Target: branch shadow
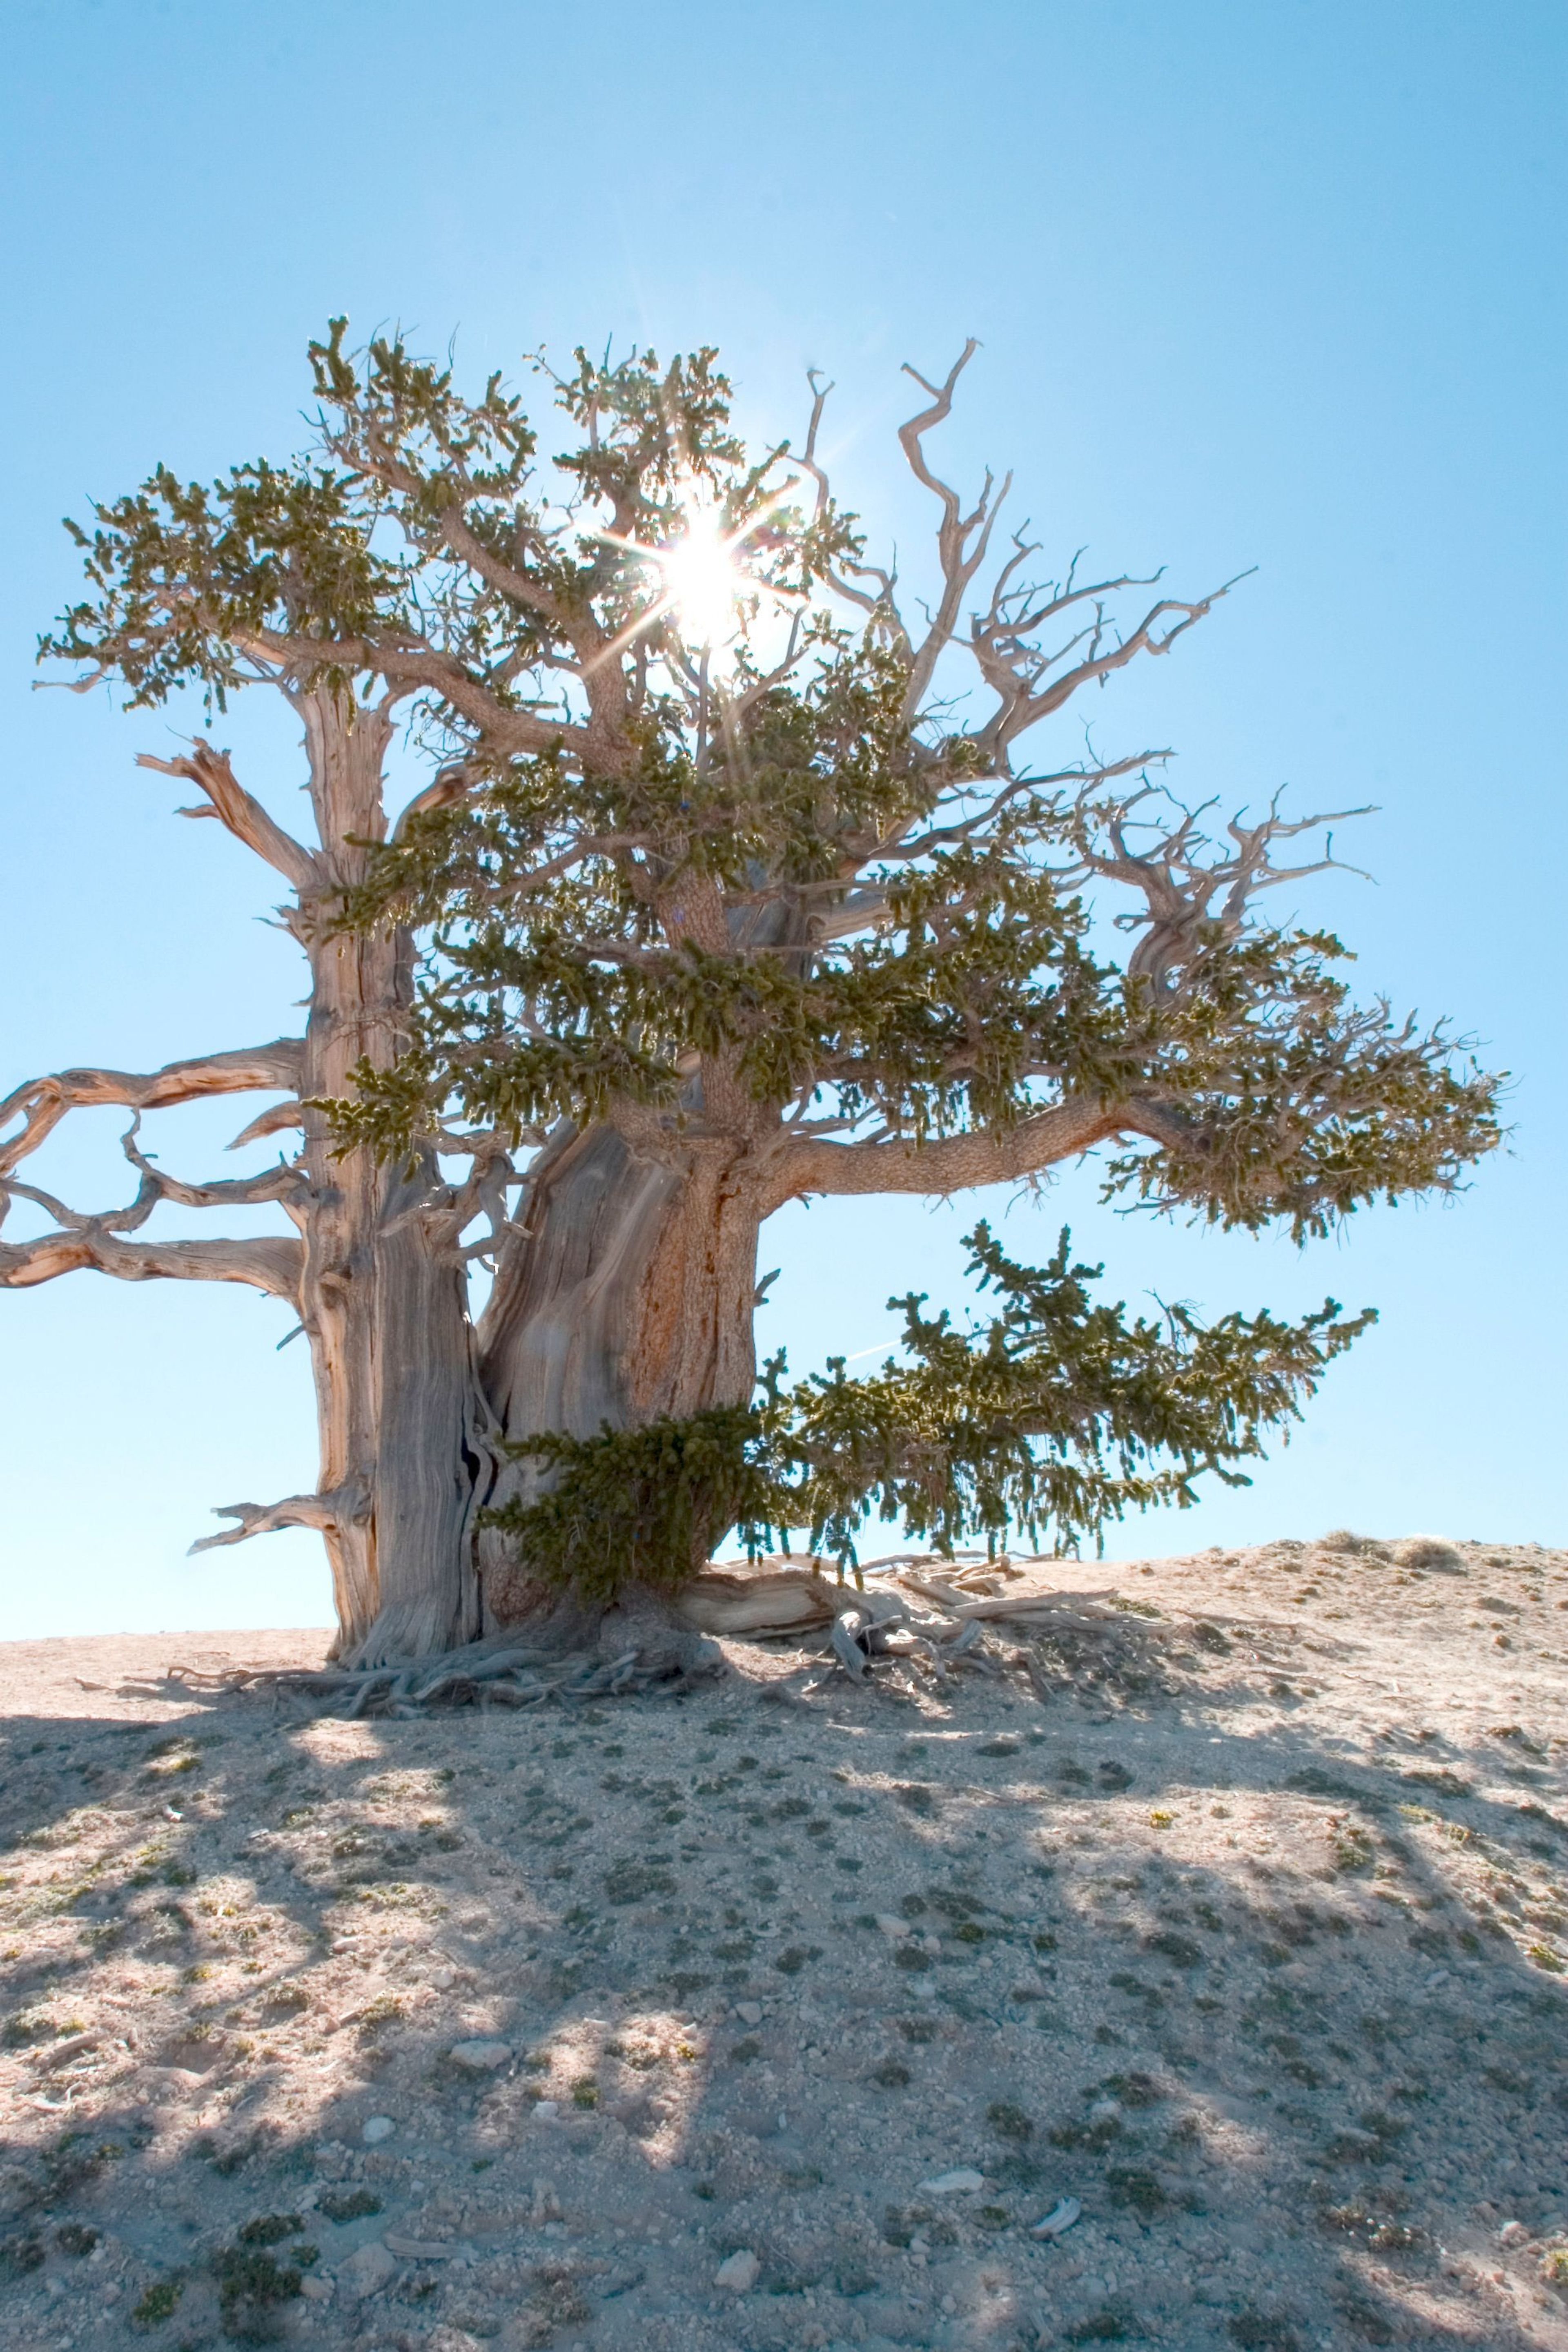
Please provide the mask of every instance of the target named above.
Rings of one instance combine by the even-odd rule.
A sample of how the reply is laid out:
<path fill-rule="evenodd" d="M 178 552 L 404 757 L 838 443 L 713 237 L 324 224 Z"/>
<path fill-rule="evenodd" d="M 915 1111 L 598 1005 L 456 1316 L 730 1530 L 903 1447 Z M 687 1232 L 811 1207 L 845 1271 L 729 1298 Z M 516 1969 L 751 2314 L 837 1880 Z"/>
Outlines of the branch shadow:
<path fill-rule="evenodd" d="M 1167 1631 L 1129 1613 L 1098 1652 L 1033 1659 L 1046 1701 L 1022 1696 L 1020 1664 L 926 1700 L 837 1681 L 807 1704 L 760 1683 L 560 1711 L 342 1724 L 259 1696 L 202 1697 L 158 1726 L 15 1716 L 4 1727 L 0 2051 L 14 2091 L 0 2143 L 0 2257 L 18 2318 L 84 2313 L 119 2281 L 110 2327 L 163 2288 L 187 2346 L 267 2333 L 460 2352 L 465 2344 L 1030 2347 L 1052 2343 L 1539 2345 L 1528 2278 L 1567 2212 L 1563 1989 L 1520 1949 L 1535 1883 L 1568 1852 L 1525 1734 L 1465 1750 L 1441 1738 L 1394 1738 L 1375 1767 L 1301 1715 L 1260 1731 L 1239 1718 L 1279 1683 L 1272 1664 L 1219 1692 L 1174 1660 Z M 1059 2243 L 1029 2233 L 1059 2196 L 1084 2209 Z M 717 2286 L 722 2262 L 756 2258 L 749 2292 Z M 970 2166 L 979 2191 L 921 2187 Z M 1498 1895 L 1478 1908 L 1476 1856 Z"/>

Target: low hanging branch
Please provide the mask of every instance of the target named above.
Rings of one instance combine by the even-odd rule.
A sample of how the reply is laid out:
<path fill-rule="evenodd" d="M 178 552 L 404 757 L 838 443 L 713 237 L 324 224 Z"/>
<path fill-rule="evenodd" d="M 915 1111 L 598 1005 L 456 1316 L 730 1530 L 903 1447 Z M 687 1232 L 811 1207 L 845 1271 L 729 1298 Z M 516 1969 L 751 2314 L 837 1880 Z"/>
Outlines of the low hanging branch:
<path fill-rule="evenodd" d="M 913 1294 L 904 1300 L 905 1365 L 890 1359 L 878 1376 L 850 1380 L 836 1360 L 828 1372 L 786 1387 L 782 1355 L 768 1366 L 762 1402 L 580 1440 L 548 1433 L 519 1448 L 557 1474 L 547 1496 L 492 1512 L 547 1585 L 601 1601 L 627 1582 L 678 1591 L 737 1524 L 752 1557 L 794 1528 L 810 1529 L 809 1549 L 854 1567 L 857 1537 L 873 1515 L 933 1541 L 945 1557 L 976 1534 L 994 1551 L 1014 1528 L 1072 1552 L 1129 1510 L 1196 1502 L 1195 1482 L 1210 1472 L 1232 1486 L 1250 1483 L 1238 1465 L 1261 1457 L 1265 1433 L 1288 1430 L 1330 1363 L 1377 1318 L 1371 1309 L 1346 1320 L 1333 1300 L 1299 1324 L 1232 1314 L 1209 1326 L 1178 1305 L 1154 1321 L 1090 1299 L 1103 1267 L 1071 1264 L 1066 1229 L 1048 1265 L 1033 1270 L 1007 1257 L 983 1223 L 968 1237 L 971 1274 L 999 1297 L 999 1312 L 965 1335 Z"/>

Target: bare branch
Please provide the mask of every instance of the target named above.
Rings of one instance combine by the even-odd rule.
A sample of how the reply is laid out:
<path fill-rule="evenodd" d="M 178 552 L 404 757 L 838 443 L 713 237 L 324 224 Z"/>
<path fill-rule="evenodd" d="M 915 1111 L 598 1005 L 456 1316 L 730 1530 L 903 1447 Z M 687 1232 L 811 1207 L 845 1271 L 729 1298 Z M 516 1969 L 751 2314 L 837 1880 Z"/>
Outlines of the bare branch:
<path fill-rule="evenodd" d="M 343 1522 L 362 1519 L 368 1507 L 361 1485 L 356 1480 L 323 1494 L 295 1495 L 268 1507 L 246 1503 L 215 1507 L 214 1516 L 237 1520 L 238 1526 L 195 1542 L 189 1547 L 189 1556 L 245 1541 L 252 1536 L 290 1528 L 308 1528 L 321 1532 L 334 1532 Z"/>
<path fill-rule="evenodd" d="M 401 812 L 391 830 L 390 843 L 395 846 L 405 838 L 406 829 L 413 819 L 455 804 L 470 797 L 481 788 L 482 780 L 460 761 L 442 769 L 432 784 L 414 796 Z"/>
<path fill-rule="evenodd" d="M 513 1224 L 507 1214 L 507 1189 L 520 1180 L 508 1152 L 494 1134 L 470 1139 L 465 1146 L 474 1161 L 465 1181 L 453 1193 L 450 1208 L 443 1221 L 451 1244 L 459 1242 L 464 1232 L 477 1217 L 484 1216 L 489 1228 L 486 1237 L 465 1249 L 464 1256 L 492 1256 Z"/>
<path fill-rule="evenodd" d="M 1128 973 L 1166 988 L 1208 940 L 1235 938 L 1243 928 L 1257 892 L 1327 870 L 1360 871 L 1333 857 L 1331 832 L 1322 858 L 1298 866 L 1275 867 L 1270 860 L 1273 843 L 1371 812 L 1364 807 L 1288 821 L 1279 815 L 1277 794 L 1266 816 L 1250 827 L 1238 815 L 1227 824 L 1235 853 L 1220 851 L 1201 827 L 1212 803 L 1186 809 L 1162 785 L 1145 784 L 1144 789 L 1107 806 L 1095 803 L 1092 791 L 1082 795 L 1073 819 L 1078 862 L 1060 874 L 1064 888 L 1096 876 L 1118 882 L 1142 895 L 1144 909 L 1117 916 L 1118 928 L 1145 930 L 1128 961 Z M 1137 814 L 1144 803 L 1165 801 L 1175 814 L 1170 823 Z M 1143 831 L 1155 837 L 1140 846 L 1131 836 Z"/>
<path fill-rule="evenodd" d="M 1132 1108 L 1112 1110 L 1101 1104 L 1072 1102 L 1052 1108 L 997 1134 L 969 1132 L 918 1144 L 904 1139 L 878 1143 L 840 1144 L 820 1141 L 789 1141 L 769 1172 L 768 1213 L 788 1200 L 809 1194 L 839 1195 L 891 1192 L 939 1196 L 981 1185 L 1021 1179 L 1141 1124 L 1141 1114 Z"/>
<path fill-rule="evenodd" d="M 0 1176 L 7 1174 L 40 1145 L 70 1108 L 116 1105 L 144 1111 L 226 1093 L 281 1089 L 297 1093 L 303 1075 L 303 1040 L 281 1039 L 266 1045 L 188 1058 L 146 1075 L 99 1068 L 77 1068 L 25 1082 L 0 1104 L 0 1130 L 19 1116 L 24 1121 L 20 1132 L 0 1144 Z"/>
<path fill-rule="evenodd" d="M 290 1236 L 251 1240 L 179 1241 L 159 1244 L 127 1242 L 94 1220 L 76 1229 L 15 1244 L 0 1244 L 0 1287 L 26 1289 L 76 1270 L 93 1270 L 125 1281 L 162 1278 L 245 1283 L 297 1306 L 304 1260 L 303 1244 Z"/>
<path fill-rule="evenodd" d="M 289 1100 L 270 1107 L 241 1130 L 226 1148 L 229 1151 L 238 1150 L 249 1143 L 287 1129 L 303 1128 L 305 1120 L 303 1105 L 297 1100 Z"/>
<path fill-rule="evenodd" d="M 1051 654 L 1028 642 L 1025 632 L 1038 627 L 1049 614 L 1088 597 L 1098 597 L 1120 586 L 1143 584 L 1130 579 L 1055 596 L 1032 617 L 976 620 L 971 627 L 971 647 L 981 673 L 998 698 L 999 709 L 976 739 L 995 755 L 1004 756 L 1010 742 L 1060 709 L 1086 685 L 1101 682 L 1144 653 L 1163 656 L 1248 573 L 1243 572 L 1196 601 L 1160 598 L 1125 638 L 1114 628 L 1103 603 L 1095 601 L 1093 621 Z M 1088 651 L 1063 671 L 1056 666 L 1085 644 Z"/>
<path fill-rule="evenodd" d="M 121 1140 L 122 1151 L 142 1179 L 142 1193 L 152 1193 L 152 1206 L 161 1200 L 193 1208 L 231 1207 L 298 1202 L 309 1194 L 312 1186 L 302 1164 L 280 1162 L 250 1177 L 193 1184 L 169 1175 L 141 1152 L 135 1141 L 141 1113 Z M 119 1220 L 110 1216 L 95 1222 L 118 1225 Z"/>
<path fill-rule="evenodd" d="M 997 514 L 1010 489 L 1011 475 L 1006 477 L 993 501 L 993 478 L 988 470 L 977 504 L 966 518 L 958 493 L 931 470 L 924 450 L 924 436 L 951 415 L 953 394 L 959 376 L 979 345 L 971 336 L 941 387 L 934 386 L 908 362 L 904 369 L 931 397 L 931 404 L 900 426 L 898 437 L 915 478 L 939 499 L 944 512 L 938 530 L 938 556 L 943 580 L 943 591 L 925 638 L 913 657 L 905 697 L 905 715 L 913 718 L 924 699 L 941 653 L 954 638 L 967 586 L 985 560 Z"/>
<path fill-rule="evenodd" d="M 188 816 L 216 816 L 233 835 L 284 876 L 303 897 L 314 896 L 326 878 L 317 857 L 277 824 L 256 800 L 236 782 L 228 752 L 218 752 L 204 739 L 196 738 L 192 755 L 167 761 L 149 754 L 138 755 L 137 765 L 193 783 L 207 795 L 207 806 L 178 812 Z"/>

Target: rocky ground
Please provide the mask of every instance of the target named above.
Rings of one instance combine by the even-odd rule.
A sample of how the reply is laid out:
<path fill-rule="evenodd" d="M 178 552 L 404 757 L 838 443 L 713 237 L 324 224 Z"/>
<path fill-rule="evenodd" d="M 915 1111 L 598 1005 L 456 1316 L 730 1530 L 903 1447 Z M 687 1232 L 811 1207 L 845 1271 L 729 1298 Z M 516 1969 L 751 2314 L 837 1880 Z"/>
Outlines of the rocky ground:
<path fill-rule="evenodd" d="M 60 1641 L 0 1650 L 5 1857 L 0 1874 L 0 2342 L 33 2352 L 284 2340 L 308 2347 L 1568 2347 L 1568 1553 L 1343 1538 L 1113 1569 L 1045 1563 L 1025 1581 L 1057 1595 L 1054 1615 L 991 1619 L 943 1680 L 917 1659 L 883 1661 L 862 1684 L 789 1643 L 726 1643 L 724 1676 L 677 1696 L 343 1722 L 267 1693 L 195 1697 L 164 1675 L 172 1658 L 282 1664 L 320 1657 L 322 1634 Z M 1055 2236 L 1037 2226 L 1066 2199 L 1082 2209 Z"/>

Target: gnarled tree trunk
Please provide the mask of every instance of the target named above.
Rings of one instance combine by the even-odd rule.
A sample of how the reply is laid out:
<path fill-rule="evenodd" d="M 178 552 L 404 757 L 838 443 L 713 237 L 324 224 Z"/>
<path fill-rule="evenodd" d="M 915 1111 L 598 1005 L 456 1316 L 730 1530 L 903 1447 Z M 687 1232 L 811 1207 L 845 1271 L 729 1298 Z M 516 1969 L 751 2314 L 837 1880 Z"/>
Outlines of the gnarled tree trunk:
<path fill-rule="evenodd" d="M 580 1436 L 750 1399 L 756 1372 L 753 1329 L 758 1223 L 753 1187 L 738 1178 L 727 1158 L 699 1146 L 669 1158 L 640 1159 L 612 1126 L 554 1137 L 535 1167 L 524 1229 L 502 1255 L 494 1292 L 479 1325 L 481 1379 L 497 1425 L 510 1442 L 554 1429 Z M 528 1614 L 539 1600 L 524 1561 L 493 1536 L 481 1541 L 486 1620 L 499 1626 Z M 526 1462 L 505 1464 L 494 1488 L 497 1502 L 535 1492 L 539 1473 Z"/>
<path fill-rule="evenodd" d="M 412 992 L 412 943 L 404 931 L 350 937 L 331 930 L 329 908 L 301 907 L 299 924 L 314 982 L 303 1057 L 308 1203 L 299 1220 L 306 1248 L 299 1310 L 313 1356 L 320 1439 L 319 1492 L 339 1621 L 336 1655 L 362 1664 L 434 1652 L 477 1635 L 481 1615 L 472 1539 L 474 1509 L 492 1474 L 487 1413 L 476 1372 L 465 1277 L 446 1188 L 433 1152 L 387 1165 L 364 1147 L 336 1152 L 315 1099 L 348 1097 L 358 1063 L 389 1067 L 404 1040 Z M 359 845 L 383 837 L 382 771 L 392 719 L 320 692 L 302 697 L 312 796 L 330 882 L 340 887 L 361 878 L 367 852 Z"/>

